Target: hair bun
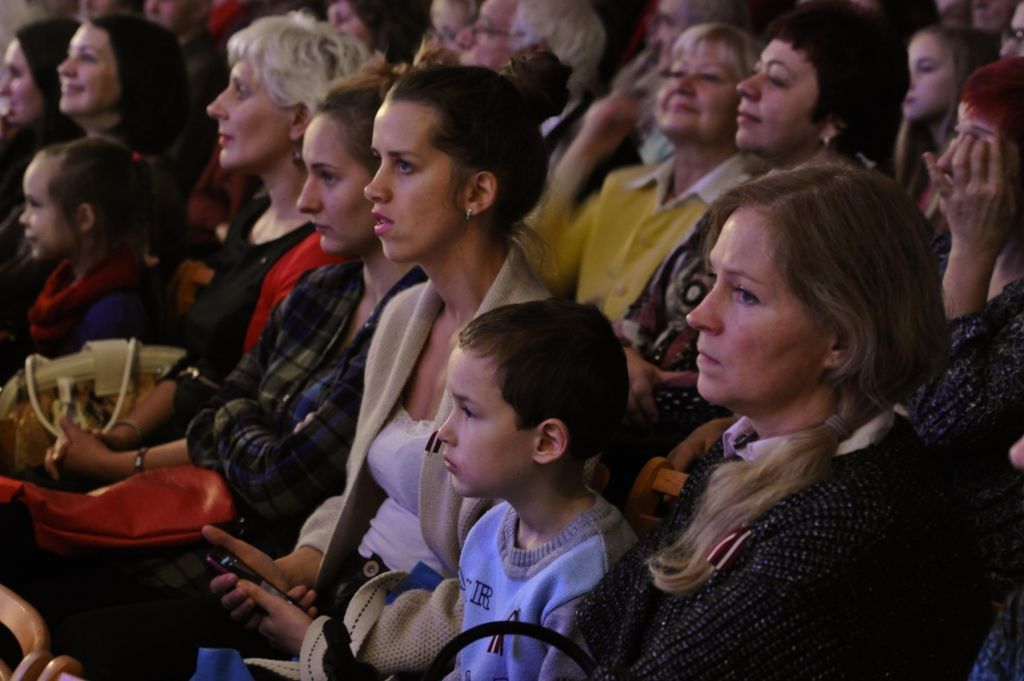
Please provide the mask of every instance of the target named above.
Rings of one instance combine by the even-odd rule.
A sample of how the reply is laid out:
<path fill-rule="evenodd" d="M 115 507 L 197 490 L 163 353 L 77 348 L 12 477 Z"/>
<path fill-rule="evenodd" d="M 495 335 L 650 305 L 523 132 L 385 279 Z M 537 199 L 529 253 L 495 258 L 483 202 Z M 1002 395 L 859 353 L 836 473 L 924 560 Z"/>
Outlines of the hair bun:
<path fill-rule="evenodd" d="M 545 120 L 562 112 L 568 100 L 569 95 L 567 84 L 572 70 L 549 52 L 537 52 L 525 56 L 513 58 L 501 72 L 512 84 L 523 98 L 528 115 L 538 124 Z"/>
<path fill-rule="evenodd" d="M 382 53 L 377 52 L 361 66 L 359 73 L 353 77 L 343 78 L 335 82 L 346 82 L 353 83 L 358 82 L 367 84 L 376 82 L 379 96 L 383 99 L 394 83 L 405 73 L 408 68 L 407 64 L 393 64 L 388 62 Z"/>

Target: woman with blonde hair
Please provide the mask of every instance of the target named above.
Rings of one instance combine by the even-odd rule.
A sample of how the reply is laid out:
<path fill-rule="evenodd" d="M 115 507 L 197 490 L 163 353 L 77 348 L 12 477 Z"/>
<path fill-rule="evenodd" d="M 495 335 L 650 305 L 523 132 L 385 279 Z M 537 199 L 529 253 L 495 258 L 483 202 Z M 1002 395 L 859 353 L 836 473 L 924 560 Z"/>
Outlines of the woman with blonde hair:
<path fill-rule="evenodd" d="M 813 165 L 774 173 L 729 192 L 712 207 L 706 246 L 713 285 L 701 304 L 689 314 L 690 325 L 699 330 L 698 389 L 705 398 L 742 416 L 694 468 L 671 515 L 609 574 L 580 609 L 580 627 L 602 670 L 594 678 L 732 678 L 791 679 L 964 678 L 990 617 L 973 547 L 944 487 L 945 477 L 892 407 L 941 367 L 948 345 L 935 269 L 913 205 L 897 185 L 879 174 L 846 165 Z"/>

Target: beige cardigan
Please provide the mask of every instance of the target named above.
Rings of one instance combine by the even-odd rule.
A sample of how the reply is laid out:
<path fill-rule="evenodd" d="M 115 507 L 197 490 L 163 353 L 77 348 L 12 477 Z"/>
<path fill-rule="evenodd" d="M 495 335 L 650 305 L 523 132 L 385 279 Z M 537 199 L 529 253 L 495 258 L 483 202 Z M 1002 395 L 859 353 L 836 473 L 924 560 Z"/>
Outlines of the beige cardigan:
<path fill-rule="evenodd" d="M 343 494 L 326 500 L 304 524 L 297 546 L 309 545 L 322 551 L 324 555 L 317 580 L 317 591 L 328 593 L 344 560 L 355 551 L 385 496 L 373 479 L 366 461 L 369 446 L 395 410 L 443 303 L 430 281 L 398 294 L 384 311 L 368 355 L 360 417 L 347 465 L 347 485 Z M 440 453 L 424 456 L 420 474 L 419 517 L 425 542 L 440 560 L 449 578 L 457 575 L 461 547 L 471 526 L 494 502 L 490 500 L 464 499 L 456 494 L 451 484 Z M 533 273 L 521 249 L 514 246 L 477 311 L 477 315 L 503 305 L 545 298 L 551 295 Z M 413 613 L 407 611 L 392 619 L 402 609 L 389 606 L 364 645 L 360 658 L 378 649 L 387 658 L 404 655 L 402 637 L 392 627 L 414 628 Z M 443 602 L 441 619 L 449 626 L 427 627 L 443 643 L 461 627 L 457 580 L 449 580 L 433 594 Z M 446 390 L 433 422 L 439 428 L 452 409 L 451 397 Z M 370 660 L 383 671 L 390 671 L 386 660 Z M 407 640 L 425 644 L 417 633 Z M 387 643 L 374 646 L 374 639 Z"/>

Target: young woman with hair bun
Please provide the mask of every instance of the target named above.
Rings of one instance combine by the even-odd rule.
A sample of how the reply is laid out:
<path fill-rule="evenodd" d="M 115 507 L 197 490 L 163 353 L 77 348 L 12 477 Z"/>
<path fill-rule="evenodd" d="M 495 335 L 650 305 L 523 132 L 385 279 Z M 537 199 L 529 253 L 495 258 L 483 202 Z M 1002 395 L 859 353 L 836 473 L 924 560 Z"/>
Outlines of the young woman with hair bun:
<path fill-rule="evenodd" d="M 452 410 L 451 398 L 443 389 L 448 358 L 459 330 L 477 315 L 501 305 L 547 297 L 547 291 L 532 272 L 520 245 L 521 221 L 540 199 L 546 177 L 547 155 L 537 124 L 562 109 L 566 100 L 567 68 L 554 68 L 548 55 L 514 60 L 503 74 L 479 67 L 431 66 L 411 69 L 393 86 L 375 119 L 373 145 L 381 166 L 367 188 L 385 254 L 394 261 L 419 263 L 430 281 L 398 296 L 384 314 L 367 363 L 367 379 L 357 432 L 348 463 L 348 484 L 343 494 L 326 501 L 306 522 L 294 552 L 275 561 L 248 544 L 209 527 L 206 538 L 234 551 L 307 609 L 317 599 L 319 611 L 336 616 L 331 625 L 280 599 L 255 609 L 254 594 L 227 574 L 210 584 L 236 619 L 255 625 L 279 647 L 293 654 L 326 631 L 330 645 L 348 645 L 335 635 L 348 600 L 367 579 L 384 570 L 410 571 L 421 562 L 444 579 L 435 591 L 410 590 L 385 609 L 359 655 L 383 671 L 423 668 L 446 640 L 460 630 L 461 621 L 452 609 L 459 598 L 458 559 L 467 531 L 492 502 L 460 498 L 452 488 L 440 452 L 423 452 L 429 438 Z M 312 666 L 323 667 L 322 648 Z M 436 608 L 451 615 L 436 620 Z"/>

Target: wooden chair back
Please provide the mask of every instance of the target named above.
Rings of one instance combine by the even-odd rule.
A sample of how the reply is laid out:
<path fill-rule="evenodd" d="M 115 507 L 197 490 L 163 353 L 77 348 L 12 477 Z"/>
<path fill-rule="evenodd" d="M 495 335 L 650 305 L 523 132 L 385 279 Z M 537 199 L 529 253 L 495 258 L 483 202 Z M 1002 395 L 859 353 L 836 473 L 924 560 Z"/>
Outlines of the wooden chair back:
<path fill-rule="evenodd" d="M 675 469 L 666 457 L 654 457 L 647 462 L 637 477 L 629 493 L 625 507 L 624 516 L 638 536 L 643 536 L 661 520 L 660 513 L 667 502 L 679 495 L 688 475 Z"/>
<path fill-rule="evenodd" d="M 82 664 L 76 659 L 70 656 L 64 655 L 60 655 L 50 660 L 38 678 L 38 681 L 65 681 L 68 679 L 78 679 L 83 672 Z"/>
<path fill-rule="evenodd" d="M 49 648 L 50 642 L 49 632 L 41 615 L 26 601 L 5 586 L 0 585 L 0 623 L 12 633 L 20 646 L 23 658 L 19 663 L 32 656 L 31 664 L 38 666 L 39 653 L 43 653 Z M 17 664 L 18 669 L 13 670 L 0 660 L 0 681 L 8 681 L 15 678 L 15 672 L 22 672 L 24 665 Z M 24 673 L 18 675 L 24 678 Z"/>

